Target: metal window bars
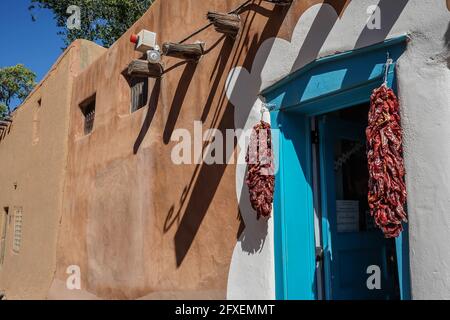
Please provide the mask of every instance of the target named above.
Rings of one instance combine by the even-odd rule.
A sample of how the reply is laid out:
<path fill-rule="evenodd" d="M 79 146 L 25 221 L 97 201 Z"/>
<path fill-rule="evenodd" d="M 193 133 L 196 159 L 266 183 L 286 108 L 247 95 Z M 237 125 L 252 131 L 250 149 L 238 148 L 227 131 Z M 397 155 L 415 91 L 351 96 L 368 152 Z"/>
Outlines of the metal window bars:
<path fill-rule="evenodd" d="M 148 78 L 134 78 L 131 83 L 131 112 L 134 112 L 143 107 L 146 105 L 148 97 Z"/>
<path fill-rule="evenodd" d="M 92 132 L 94 123 L 95 115 L 95 108 L 94 108 L 89 111 L 90 112 L 85 113 L 84 130 L 84 132 L 86 135 Z"/>
<path fill-rule="evenodd" d="M 82 113 L 84 117 L 84 134 L 86 135 L 92 132 L 94 124 L 95 114 L 95 94 L 93 97 L 89 99 L 84 103 L 80 105 L 80 108 Z"/>

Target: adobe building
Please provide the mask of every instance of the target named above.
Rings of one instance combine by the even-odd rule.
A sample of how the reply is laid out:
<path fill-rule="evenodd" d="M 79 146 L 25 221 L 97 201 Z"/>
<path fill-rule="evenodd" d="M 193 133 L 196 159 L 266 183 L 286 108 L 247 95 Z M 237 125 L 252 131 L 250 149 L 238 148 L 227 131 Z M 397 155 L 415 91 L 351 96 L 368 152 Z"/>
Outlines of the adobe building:
<path fill-rule="evenodd" d="M 450 299 L 448 235 L 450 227 L 448 215 L 450 163 L 450 91 L 450 3 L 445 0 L 295 0 L 287 6 L 260 0 L 201 0 L 165 1 L 159 0 L 108 51 L 80 41 L 72 46 L 89 48 L 68 51 L 52 73 L 15 113 L 11 129 L 0 143 L 0 166 L 10 169 L 0 173 L 0 206 L 6 208 L 5 258 L 0 270 L 0 287 L 9 299 L 374 299 Z M 406 175 L 408 225 L 398 238 L 385 239 L 366 211 L 367 175 L 363 136 L 371 93 L 384 82 L 397 93 L 400 103 Z M 272 125 L 276 157 L 275 194 L 271 219 L 258 219 L 251 205 L 245 179 L 246 132 L 262 119 Z M 156 33 L 159 46 L 167 43 L 204 44 L 201 59 L 190 61 L 165 54 L 162 59 L 163 74 L 137 78 L 128 70 L 133 61 L 146 58 L 130 42 L 130 36 L 144 29 Z M 239 31 L 235 37 L 226 36 L 212 26 L 198 32 L 208 21 L 205 16 L 210 11 L 239 14 Z M 42 95 L 38 144 L 33 146 L 35 110 Z M 15 252 L 17 234 L 16 223 L 20 230 L 20 252 Z M 374 287 L 370 285 L 372 275 L 381 277 Z M 225 146 L 232 138 L 231 151 Z"/>
<path fill-rule="evenodd" d="M 89 41 L 77 40 L 68 47 L 25 101 L 12 114 L 12 123 L 1 133 L 0 150 L 0 221 L 1 242 L 0 249 L 0 290 L 5 293 L 7 299 L 40 299 L 45 298 L 53 278 L 56 266 L 56 253 L 59 225 L 62 215 L 63 188 L 66 172 L 66 165 L 68 150 L 69 107 L 71 98 L 74 78 L 97 58 L 105 49 Z"/>

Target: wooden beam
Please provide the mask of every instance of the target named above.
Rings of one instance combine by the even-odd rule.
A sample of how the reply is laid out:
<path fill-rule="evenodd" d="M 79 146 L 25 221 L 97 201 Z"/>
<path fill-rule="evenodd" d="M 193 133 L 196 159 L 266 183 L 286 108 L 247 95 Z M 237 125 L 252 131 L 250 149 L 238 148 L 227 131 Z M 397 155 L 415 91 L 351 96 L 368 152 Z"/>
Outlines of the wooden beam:
<path fill-rule="evenodd" d="M 204 43 L 186 44 L 181 44 L 175 43 L 167 42 L 162 45 L 162 49 L 163 55 L 177 58 L 186 60 L 195 61 L 199 59 L 204 53 Z"/>
<path fill-rule="evenodd" d="M 214 25 L 216 31 L 225 34 L 234 38 L 238 33 L 241 26 L 241 20 L 239 15 L 235 14 L 230 14 L 213 12 L 209 11 L 207 15 L 207 19 Z"/>
<path fill-rule="evenodd" d="M 134 60 L 129 64 L 127 72 L 129 76 L 134 77 L 143 77 L 160 78 L 164 70 L 163 69 L 162 65 L 160 63 L 154 64 L 149 62 L 145 60 Z"/>
<path fill-rule="evenodd" d="M 5 127 L 9 126 L 9 123 L 5 121 L 0 121 L 0 126 Z"/>

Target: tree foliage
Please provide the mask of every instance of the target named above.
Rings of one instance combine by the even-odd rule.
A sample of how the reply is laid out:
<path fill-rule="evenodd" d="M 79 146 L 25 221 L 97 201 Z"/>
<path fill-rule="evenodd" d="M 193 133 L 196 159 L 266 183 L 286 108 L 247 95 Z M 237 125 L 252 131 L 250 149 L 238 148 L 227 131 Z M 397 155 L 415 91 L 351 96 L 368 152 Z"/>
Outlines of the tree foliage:
<path fill-rule="evenodd" d="M 17 65 L 8 67 L 0 68 L 0 116 L 3 116 L 11 111 L 11 104 L 15 98 L 23 101 L 28 96 L 36 84 L 35 82 L 36 74 L 21 64 Z"/>
<path fill-rule="evenodd" d="M 54 17 L 57 25 L 61 30 L 58 34 L 62 36 L 65 44 L 67 46 L 76 39 L 87 39 L 98 43 L 106 47 L 110 46 L 135 22 L 141 17 L 155 0 L 30 0 L 31 4 L 29 8 L 32 12 L 36 8 L 53 10 Z M 72 5 L 78 6 L 81 10 L 80 29 L 69 29 L 67 26 L 67 21 L 71 14 L 67 12 L 68 7 Z"/>
<path fill-rule="evenodd" d="M 2 104 L 0 104 L 0 120 L 4 118 L 4 117 L 7 113 L 7 109 L 6 106 L 5 106 Z"/>

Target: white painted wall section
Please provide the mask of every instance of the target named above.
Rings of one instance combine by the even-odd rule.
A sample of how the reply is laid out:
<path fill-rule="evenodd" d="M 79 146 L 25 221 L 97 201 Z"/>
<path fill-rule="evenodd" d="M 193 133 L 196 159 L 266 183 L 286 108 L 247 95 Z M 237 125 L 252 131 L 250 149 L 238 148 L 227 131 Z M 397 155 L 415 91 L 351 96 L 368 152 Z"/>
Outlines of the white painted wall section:
<path fill-rule="evenodd" d="M 235 128 L 250 128 L 260 119 L 260 102 L 257 97 L 260 91 L 317 58 L 335 53 L 368 46 L 398 35 L 408 33 L 411 39 L 407 51 L 399 60 L 397 74 L 404 135 L 408 196 L 412 290 L 413 299 L 450 299 L 450 211 L 450 23 L 450 15 L 445 0 L 355 0 L 350 2 L 342 17 L 338 18 L 333 8 L 328 4 L 312 6 L 301 16 L 293 33 L 291 41 L 277 38 L 267 40 L 260 47 L 250 71 L 239 66 L 230 72 L 227 83 L 227 97 L 235 107 Z M 236 195 L 240 201 L 240 209 L 246 227 L 234 250 L 228 280 L 228 299 L 271 299 L 275 297 L 273 229 L 272 218 L 266 224 L 263 219 L 258 222 L 248 200 L 248 191 L 245 185 L 245 165 L 238 165 L 236 175 Z M 367 8 L 372 5 L 380 5 L 382 30 L 370 30 L 365 27 L 368 19 Z M 306 37 L 316 19 L 320 21 L 316 30 L 312 30 L 317 37 Z M 242 147 L 240 157 L 245 156 L 246 147 Z"/>

